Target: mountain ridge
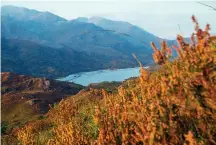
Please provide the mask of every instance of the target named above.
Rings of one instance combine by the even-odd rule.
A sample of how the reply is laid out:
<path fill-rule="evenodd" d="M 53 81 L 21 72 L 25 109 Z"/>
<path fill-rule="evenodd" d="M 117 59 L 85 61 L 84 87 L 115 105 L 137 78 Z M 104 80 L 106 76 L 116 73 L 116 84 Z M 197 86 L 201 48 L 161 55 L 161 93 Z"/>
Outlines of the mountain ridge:
<path fill-rule="evenodd" d="M 50 19 L 42 19 L 46 18 L 47 12 L 42 12 L 26 9 L 28 8 L 21 9 L 23 8 L 12 7 L 12 12 L 10 11 L 11 7 L 7 10 L 8 7 L 4 7 L 1 17 L 2 19 L 1 32 L 3 40 L 2 48 L 4 53 L 2 53 L 3 63 L 2 69 L 5 71 L 9 71 L 31 75 L 51 77 L 60 77 L 75 73 L 85 71 L 89 71 L 112 68 L 126 68 L 138 66 L 138 64 L 131 54 L 134 53 L 141 62 L 145 65 L 153 62 L 152 55 L 153 52 L 147 39 L 158 40 L 157 36 L 152 35 L 146 36 L 143 41 L 121 31 L 117 32 L 112 30 L 108 30 L 93 23 L 82 22 L 87 18 L 80 18 L 81 21 L 77 20 L 69 21 L 53 14 Z M 24 54 L 27 54 L 33 56 L 24 58 L 18 57 Z M 140 29 L 136 27 L 126 22 L 126 24 L 133 28 Z M 137 31 L 148 35 L 150 33 L 146 33 L 142 30 Z M 14 58 L 19 59 L 19 61 L 15 62 Z M 15 50 L 18 55 L 13 55 Z M 28 13 L 29 11 L 33 11 L 33 13 Z M 28 15 L 26 19 L 23 16 Z M 47 53 L 45 55 L 41 53 L 41 52 Z M 77 53 L 77 57 L 73 56 Z M 117 23 L 115 22 L 109 20 L 113 23 Z"/>
<path fill-rule="evenodd" d="M 54 18 L 51 22 L 60 21 L 68 21 L 64 18 L 47 11 L 40 11 L 33 9 L 26 8 L 24 7 L 20 7 L 9 5 L 4 5 L 6 6 L 1 6 L 1 13 L 2 11 L 1 15 L 8 16 L 22 20 L 37 20 L 39 22 L 44 19 L 41 18 L 49 19 Z M 34 17 L 31 16 L 34 15 Z"/>
<path fill-rule="evenodd" d="M 137 62 L 133 59 L 128 59 L 126 55 L 120 54 L 115 56 L 111 56 L 104 54 L 105 55 L 91 53 L 89 54 L 85 52 L 79 52 L 72 49 L 66 47 L 59 49 L 54 48 L 41 45 L 31 41 L 15 39 L 8 39 L 2 38 L 2 51 L 1 49 L 2 55 L 2 71 L 6 71 L 15 72 L 20 74 L 31 75 L 40 77 L 44 77 L 53 78 L 66 76 L 75 73 L 103 69 L 115 67 L 113 68 L 124 68 L 128 65 L 135 67 Z M 103 60 L 100 59 L 103 58 Z"/>

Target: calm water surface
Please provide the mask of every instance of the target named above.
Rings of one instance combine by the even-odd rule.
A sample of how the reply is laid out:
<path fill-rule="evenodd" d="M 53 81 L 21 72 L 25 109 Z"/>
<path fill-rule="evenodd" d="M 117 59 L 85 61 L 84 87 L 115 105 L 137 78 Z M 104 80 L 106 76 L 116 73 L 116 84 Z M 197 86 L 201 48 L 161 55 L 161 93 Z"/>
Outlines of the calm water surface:
<path fill-rule="evenodd" d="M 83 72 L 75 74 L 72 74 L 66 77 L 58 79 L 56 80 L 72 82 L 86 86 L 91 83 L 98 83 L 106 81 L 112 82 L 110 81 L 123 81 L 131 77 L 135 77 L 139 76 L 140 73 L 139 72 L 140 68 L 138 67 L 134 68 L 119 69 L 113 70 L 103 70 L 88 72 Z M 147 68 L 149 67 L 144 67 Z"/>

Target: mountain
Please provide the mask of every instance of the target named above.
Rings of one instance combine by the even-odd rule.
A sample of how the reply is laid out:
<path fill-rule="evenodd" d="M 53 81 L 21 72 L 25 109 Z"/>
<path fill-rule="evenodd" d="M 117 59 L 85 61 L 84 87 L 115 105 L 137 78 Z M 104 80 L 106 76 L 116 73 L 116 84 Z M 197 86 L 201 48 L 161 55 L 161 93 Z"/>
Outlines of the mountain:
<path fill-rule="evenodd" d="M 19 20 L 25 20 L 23 21 L 30 20 L 35 21 L 39 23 L 54 23 L 62 21 L 67 21 L 67 20 L 63 18 L 53 14 L 49 12 L 40 12 L 36 10 L 24 8 L 22 7 L 17 7 L 8 5 L 6 6 L 1 7 L 1 15 L 4 16 L 10 17 Z"/>
<path fill-rule="evenodd" d="M 59 49 L 54 48 L 41 45 L 31 41 L 14 39 L 6 39 L 2 38 L 2 51 L 1 49 L 2 58 L 1 62 L 2 66 L 2 71 L 16 72 L 20 74 L 24 74 L 52 78 L 64 76 L 74 73 L 89 71 L 108 68 L 123 68 L 129 66 L 136 66 L 136 61 L 127 57 L 126 55 L 113 56 L 91 53 L 89 54 L 85 52 L 79 52 L 72 49 L 66 47 Z"/>
<path fill-rule="evenodd" d="M 88 21 L 89 19 L 85 17 L 79 17 L 75 19 L 76 21 L 88 23 Z"/>
<path fill-rule="evenodd" d="M 2 9 L 1 20 L 2 18 L 1 33 L 4 42 L 2 45 L 3 53 L 2 70 L 17 72 L 23 74 L 27 74 L 39 76 L 54 77 L 58 77 L 78 72 L 112 68 L 124 68 L 137 66 L 138 64 L 132 55 L 133 52 L 144 65 L 147 65 L 153 61 L 151 56 L 153 52 L 149 45 L 149 40 L 158 40 L 157 37 L 137 27 L 125 22 L 119 22 L 109 21 L 115 26 L 109 27 L 106 24 L 109 20 L 101 18 L 100 23 L 96 22 L 96 18 L 87 19 L 85 18 L 80 18 L 70 21 L 48 12 L 41 12 L 25 8 L 10 6 L 4 6 Z M 133 37 L 128 36 L 133 34 Z M 107 30 L 107 28 L 111 29 L 113 30 Z"/>
<path fill-rule="evenodd" d="M 63 98 L 73 95 L 77 93 L 85 87 L 73 83 L 63 82 L 57 81 L 44 78 L 39 78 L 28 76 L 15 74 L 15 73 L 6 72 L 2 72 L 1 75 L 1 103 L 2 121 L 5 122 L 10 123 L 11 125 L 16 127 L 28 121 L 35 119 L 49 110 L 49 104 L 53 105 L 58 102 Z"/>
<path fill-rule="evenodd" d="M 157 44 L 160 42 L 158 41 L 162 39 L 152 34 L 137 26 L 131 24 L 127 22 L 122 21 L 118 21 L 110 20 L 105 18 L 99 17 L 92 17 L 88 19 L 89 18 L 79 17 L 76 20 L 81 22 L 92 23 L 106 30 L 109 30 L 128 37 L 128 39 L 135 39 L 142 42 L 143 43 L 147 45 L 149 45 L 150 40 L 151 41 L 156 43 Z"/>
<path fill-rule="evenodd" d="M 139 49 L 148 48 L 150 52 L 151 50 L 148 45 L 144 44 L 138 40 L 133 38 L 129 41 L 128 35 L 127 36 L 110 31 L 105 30 L 102 28 L 90 23 L 86 23 L 79 19 L 79 21 L 75 20 L 71 21 L 57 21 L 52 23 L 41 21 L 43 22 L 38 22 L 37 19 L 25 19 L 23 20 L 14 16 L 9 15 L 5 15 L 7 9 L 9 6 L 7 7 L 3 7 L 2 20 L 3 21 L 2 26 L 2 36 L 6 38 L 13 39 L 20 39 L 33 41 L 47 46 L 60 48 L 63 44 L 65 46 L 71 47 L 78 50 L 83 49 L 87 49 L 87 51 L 98 51 L 98 46 L 101 49 L 116 49 L 120 48 L 124 50 L 133 49 L 137 48 Z M 23 10 L 23 13 L 29 13 L 30 10 L 21 8 L 16 8 Z M 44 15 L 44 12 L 41 12 L 41 15 Z M 31 17 L 36 17 L 38 14 L 37 15 Z"/>
<path fill-rule="evenodd" d="M 138 40 L 142 41 L 148 44 L 149 44 L 150 41 L 157 42 L 159 41 L 158 37 L 148 32 L 141 28 L 131 24 L 127 22 L 118 21 L 114 21 L 100 17 L 92 17 L 87 21 L 90 23 L 92 23 L 105 29 L 115 31 L 119 33 L 121 33 L 129 35 L 132 37 L 133 37 Z"/>

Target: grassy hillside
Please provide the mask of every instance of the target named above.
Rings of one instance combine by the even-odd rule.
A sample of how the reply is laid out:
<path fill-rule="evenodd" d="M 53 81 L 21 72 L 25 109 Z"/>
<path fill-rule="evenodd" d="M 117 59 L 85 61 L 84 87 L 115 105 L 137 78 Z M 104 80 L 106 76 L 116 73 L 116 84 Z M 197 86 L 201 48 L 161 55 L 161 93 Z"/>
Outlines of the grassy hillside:
<path fill-rule="evenodd" d="M 36 120 L 49 111 L 49 105 L 53 105 L 61 100 L 61 99 L 75 94 L 85 87 L 71 83 L 61 82 L 44 78 L 36 78 L 28 76 L 20 75 L 14 74 L 16 73 L 3 72 L 1 75 L 1 113 L 1 120 L 3 124 L 7 124 L 9 130 L 10 129 L 24 125 L 28 121 Z"/>
<path fill-rule="evenodd" d="M 156 144 L 186 144 L 195 145 L 216 144 L 216 105 L 215 101 L 216 97 L 216 36 L 209 36 L 209 25 L 206 26 L 205 30 L 200 29 L 196 19 L 192 16 L 196 33 L 191 36 L 191 44 L 186 43 L 180 35 L 177 39 L 179 46 L 173 46 L 178 53 L 178 58 L 170 62 L 169 59 L 172 53 L 171 49 L 167 47 L 166 43 L 162 41 L 160 50 L 152 44 L 154 51 L 153 57 L 156 63 L 162 66 L 156 71 L 151 73 L 141 67 L 141 73 L 139 78 L 129 80 L 123 85 L 118 88 L 118 92 L 108 92 L 103 89 L 101 90 L 91 89 L 88 91 L 82 91 L 72 97 L 63 100 L 48 112 L 45 119 L 34 121 L 27 124 L 22 128 L 15 129 L 9 138 L 4 140 L 12 140 L 16 143 L 20 142 L 25 145 L 30 144 L 48 144 L 52 145 L 57 144 L 114 144 L 147 144 L 151 145 Z"/>

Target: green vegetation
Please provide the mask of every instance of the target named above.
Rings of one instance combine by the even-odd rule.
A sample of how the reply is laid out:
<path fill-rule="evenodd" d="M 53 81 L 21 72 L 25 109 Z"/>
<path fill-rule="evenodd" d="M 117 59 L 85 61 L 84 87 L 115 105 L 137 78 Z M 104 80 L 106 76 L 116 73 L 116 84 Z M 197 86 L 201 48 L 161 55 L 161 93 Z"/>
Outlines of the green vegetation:
<path fill-rule="evenodd" d="M 7 122 L 12 127 L 16 127 L 23 126 L 26 122 L 36 120 L 39 115 L 40 114 L 35 113 L 32 109 L 25 105 L 27 104 L 23 103 L 20 103 L 22 104 L 14 104 L 13 106 L 6 110 L 2 110 L 2 121 Z"/>
<path fill-rule="evenodd" d="M 6 132 L 8 128 L 8 123 L 4 122 L 1 122 L 1 133 L 3 136 Z"/>

